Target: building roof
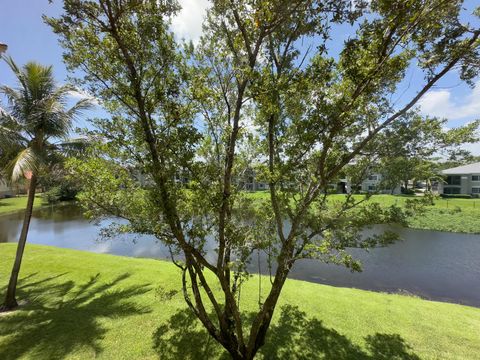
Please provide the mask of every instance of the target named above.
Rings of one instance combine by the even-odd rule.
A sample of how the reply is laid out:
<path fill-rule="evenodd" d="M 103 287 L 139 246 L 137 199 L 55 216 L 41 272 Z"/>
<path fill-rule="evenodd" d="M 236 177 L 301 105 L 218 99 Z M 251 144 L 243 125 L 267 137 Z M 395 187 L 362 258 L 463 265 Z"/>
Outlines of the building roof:
<path fill-rule="evenodd" d="M 441 171 L 442 174 L 447 175 L 451 175 L 472 174 L 480 174 L 480 162 L 476 162 L 478 163 L 474 163 L 462 166 L 452 168 Z"/>

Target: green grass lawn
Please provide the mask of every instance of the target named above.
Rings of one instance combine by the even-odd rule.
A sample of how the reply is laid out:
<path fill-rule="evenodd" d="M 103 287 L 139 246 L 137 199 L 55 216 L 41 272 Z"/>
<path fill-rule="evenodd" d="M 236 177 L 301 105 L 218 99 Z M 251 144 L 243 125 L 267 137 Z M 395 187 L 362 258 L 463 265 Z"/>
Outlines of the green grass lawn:
<path fill-rule="evenodd" d="M 473 233 L 480 234 L 480 199 L 449 199 L 439 198 L 434 201 L 434 206 L 427 206 L 424 212 L 408 220 L 408 226 L 412 228 L 464 233 Z M 384 206 L 389 206 L 395 204 L 400 206 L 404 205 L 407 199 L 415 198 L 414 196 L 392 195 L 386 195 L 381 194 L 377 195 L 373 195 L 368 201 L 376 202 Z M 255 199 L 269 199 L 269 191 L 253 192 L 248 194 L 249 197 Z M 338 194 L 329 195 L 329 200 L 334 201 L 342 201 L 346 195 Z M 355 198 L 361 199 L 364 195 L 354 195 Z"/>
<path fill-rule="evenodd" d="M 17 359 L 214 359 L 223 357 L 222 351 L 205 333 L 187 310 L 179 288 L 180 284 L 178 269 L 170 262 L 103 255 L 36 245 L 27 245 L 19 286 L 19 300 L 27 302 L 16 312 L 0 315 L 0 360 Z M 480 309 L 466 306 L 422 300 L 417 298 L 326 286 L 299 281 L 289 280 L 286 285 L 274 317 L 267 342 L 258 359 L 384 359 L 480 359 Z M 246 316 L 257 306 L 258 277 L 254 276 L 242 289 L 241 304 Z M 0 265 L 1 293 L 3 294 L 15 251 L 15 244 L 0 244 L 2 259 Z M 263 287 L 269 282 L 263 277 Z"/>
<path fill-rule="evenodd" d="M 11 198 L 0 199 L 0 215 L 12 213 L 13 212 L 25 210 L 27 202 L 27 196 L 26 195 L 22 196 Z M 37 195 L 34 202 L 34 209 L 42 206 L 43 201 L 40 195 Z"/>

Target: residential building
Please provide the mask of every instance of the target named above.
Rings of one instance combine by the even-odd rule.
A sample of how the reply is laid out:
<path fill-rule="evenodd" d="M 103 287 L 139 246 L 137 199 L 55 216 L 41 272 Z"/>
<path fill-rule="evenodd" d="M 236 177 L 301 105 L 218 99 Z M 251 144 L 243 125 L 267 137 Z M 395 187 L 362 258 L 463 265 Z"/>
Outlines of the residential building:
<path fill-rule="evenodd" d="M 393 189 L 383 187 L 382 181 L 383 179 L 381 174 L 377 173 L 372 173 L 365 179 L 361 182 L 359 190 L 362 192 L 375 192 L 389 194 L 401 194 L 401 187 L 402 186 L 398 185 Z"/>
<path fill-rule="evenodd" d="M 255 170 L 249 167 L 248 166 L 238 178 L 236 182 L 237 182 L 238 186 L 243 190 L 252 191 L 256 191 L 267 190 L 269 187 L 268 183 L 260 181 L 257 178 Z"/>
<path fill-rule="evenodd" d="M 9 196 L 14 196 L 15 194 L 14 190 L 4 181 L 0 179 L 0 198 L 11 197 Z"/>
<path fill-rule="evenodd" d="M 443 170 L 441 173 L 444 177 L 445 183 L 440 183 L 438 187 L 438 192 L 441 194 L 459 194 L 476 196 L 476 197 L 480 196 L 480 162 L 470 164 L 453 168 Z"/>

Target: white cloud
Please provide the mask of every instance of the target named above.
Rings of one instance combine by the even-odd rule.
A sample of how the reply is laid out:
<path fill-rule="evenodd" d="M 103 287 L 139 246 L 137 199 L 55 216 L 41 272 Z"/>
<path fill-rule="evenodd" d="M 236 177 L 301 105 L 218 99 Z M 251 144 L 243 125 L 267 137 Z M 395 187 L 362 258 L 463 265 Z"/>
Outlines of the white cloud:
<path fill-rule="evenodd" d="M 172 29 L 178 37 L 193 41 L 194 43 L 198 42 L 202 33 L 202 24 L 209 4 L 208 0 L 180 0 L 179 2 L 182 8 L 178 15 L 172 19 Z"/>
<path fill-rule="evenodd" d="M 85 99 L 89 99 L 92 103 L 93 105 L 97 106 L 101 105 L 100 104 L 97 98 L 90 94 L 81 90 L 73 90 L 75 91 L 70 91 L 69 90 L 68 95 L 71 100 L 77 101 Z"/>
<path fill-rule="evenodd" d="M 480 117 L 480 81 L 478 81 L 474 89 L 467 96 L 462 99 L 454 98 L 452 90 L 434 90 L 427 93 L 418 103 L 423 114 L 445 118 L 452 120 L 462 119 L 470 117 Z"/>
<path fill-rule="evenodd" d="M 480 141 L 479 143 L 475 143 L 465 144 L 461 146 L 461 148 L 470 152 L 474 155 L 476 156 L 480 156 Z"/>
<path fill-rule="evenodd" d="M 428 92 L 419 102 L 420 108 L 423 114 L 445 118 L 449 120 L 454 120 L 473 119 L 480 118 L 480 81 L 477 81 L 475 88 L 466 96 L 460 99 L 454 96 L 454 90 L 436 90 Z M 474 155 L 480 155 L 480 143 L 463 144 L 461 148 L 469 151 Z M 465 126 L 468 122 L 464 122 Z M 447 128 L 443 130 L 449 130 Z"/>

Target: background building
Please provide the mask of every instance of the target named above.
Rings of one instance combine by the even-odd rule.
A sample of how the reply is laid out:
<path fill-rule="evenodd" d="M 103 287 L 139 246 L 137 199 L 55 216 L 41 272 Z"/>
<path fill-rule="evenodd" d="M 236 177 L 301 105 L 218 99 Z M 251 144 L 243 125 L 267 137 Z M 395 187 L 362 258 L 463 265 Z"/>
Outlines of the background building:
<path fill-rule="evenodd" d="M 11 197 L 9 196 L 14 196 L 15 194 L 14 190 L 4 181 L 0 179 L 0 198 Z"/>
<path fill-rule="evenodd" d="M 438 187 L 438 192 L 441 194 L 456 194 L 480 196 L 480 162 L 457 167 L 443 170 L 441 173 L 445 178 L 445 183 L 440 183 Z"/>

